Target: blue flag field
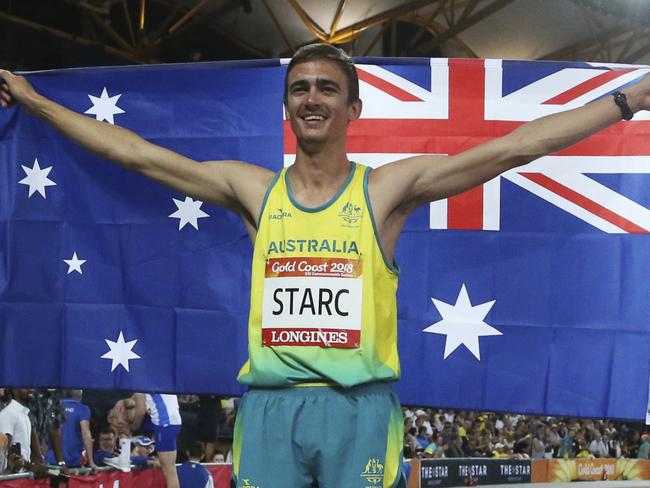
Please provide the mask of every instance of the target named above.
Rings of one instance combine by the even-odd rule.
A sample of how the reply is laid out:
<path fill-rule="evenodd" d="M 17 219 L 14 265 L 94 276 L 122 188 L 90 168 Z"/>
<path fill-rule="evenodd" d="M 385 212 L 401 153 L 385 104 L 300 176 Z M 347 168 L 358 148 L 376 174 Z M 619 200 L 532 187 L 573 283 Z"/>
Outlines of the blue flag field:
<path fill-rule="evenodd" d="M 466 193 L 418 209 L 407 223 L 395 255 L 401 271 L 398 295 L 399 339 L 403 379 L 395 385 L 403 403 L 448 408 L 643 420 L 648 416 L 650 368 L 650 113 L 638 113 L 631 122 L 621 122 L 564 151 L 512 170 Z M 0 111 L 0 307 L 0 385 L 114 388 L 144 391 L 242 394 L 235 376 L 247 357 L 247 320 L 252 246 L 242 223 L 234 214 L 180 194 L 86 152 L 20 108 Z M 362 119 L 350 125 L 349 159 L 376 167 L 414 154 L 453 154 L 507 133 L 529 120 L 586 104 L 632 84 L 650 70 L 642 67 L 599 64 L 478 60 L 357 59 L 364 108 Z M 149 140 L 200 161 L 228 159 L 245 160 L 277 171 L 294 160 L 296 143 L 283 117 L 282 97 L 285 61 L 259 61 L 59 70 L 26 74 L 39 92 L 88 117 L 130 129 Z"/>

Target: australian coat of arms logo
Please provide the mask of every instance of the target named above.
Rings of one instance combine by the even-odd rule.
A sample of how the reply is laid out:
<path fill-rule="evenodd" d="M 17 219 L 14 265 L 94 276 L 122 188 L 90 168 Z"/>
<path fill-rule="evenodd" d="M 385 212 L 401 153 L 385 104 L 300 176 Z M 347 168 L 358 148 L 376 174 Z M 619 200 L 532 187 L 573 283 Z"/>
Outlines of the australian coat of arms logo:
<path fill-rule="evenodd" d="M 362 215 L 362 208 L 359 206 L 349 201 L 348 203 L 344 205 L 338 215 L 343 219 L 344 225 L 351 226 L 355 226 L 359 225 L 359 221 Z"/>

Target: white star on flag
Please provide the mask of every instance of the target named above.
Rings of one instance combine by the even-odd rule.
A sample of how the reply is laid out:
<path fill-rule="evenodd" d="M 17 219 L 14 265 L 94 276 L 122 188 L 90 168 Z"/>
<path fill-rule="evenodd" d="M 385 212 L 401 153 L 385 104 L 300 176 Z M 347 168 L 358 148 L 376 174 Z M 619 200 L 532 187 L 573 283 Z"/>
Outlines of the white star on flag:
<path fill-rule="evenodd" d="M 168 216 L 171 218 L 179 218 L 179 231 L 188 223 L 198 230 L 198 218 L 202 218 L 209 217 L 209 215 L 200 209 L 203 202 L 199 200 L 195 200 L 186 196 L 184 201 L 173 198 L 173 200 L 176 205 L 178 210 Z"/>
<path fill-rule="evenodd" d="M 109 97 L 105 86 L 100 97 L 96 97 L 92 95 L 88 94 L 88 96 L 93 104 L 94 105 L 83 113 L 95 115 L 97 121 L 105 121 L 114 125 L 114 115 L 125 113 L 126 112 L 116 105 L 121 95 L 120 94 Z"/>
<path fill-rule="evenodd" d="M 63 260 L 69 267 L 67 273 L 68 274 L 73 273 L 71 272 L 76 271 L 80 274 L 83 274 L 81 267 L 87 260 L 83 260 L 78 258 L 75 251 L 71 259 Z"/>
<path fill-rule="evenodd" d="M 432 298 L 434 304 L 442 317 L 442 320 L 425 328 L 423 332 L 433 333 L 446 335 L 444 358 L 445 359 L 462 344 L 480 361 L 479 336 L 486 336 L 503 335 L 498 330 L 484 322 L 484 319 L 494 304 L 495 300 L 474 306 L 471 303 L 464 283 L 454 306 Z"/>
<path fill-rule="evenodd" d="M 36 157 L 32 169 L 24 165 L 21 165 L 27 176 L 18 182 L 21 184 L 28 185 L 29 187 L 28 197 L 30 197 L 37 191 L 44 198 L 46 198 L 46 192 L 45 188 L 48 186 L 56 186 L 56 183 L 48 178 L 48 176 L 53 166 L 41 169 Z"/>
<path fill-rule="evenodd" d="M 129 373 L 129 361 L 133 359 L 141 359 L 139 355 L 132 351 L 132 349 L 137 342 L 138 339 L 127 342 L 124 341 L 124 337 L 121 330 L 116 342 L 106 339 L 105 340 L 110 350 L 100 357 L 112 360 L 111 372 L 114 371 L 119 364 Z"/>

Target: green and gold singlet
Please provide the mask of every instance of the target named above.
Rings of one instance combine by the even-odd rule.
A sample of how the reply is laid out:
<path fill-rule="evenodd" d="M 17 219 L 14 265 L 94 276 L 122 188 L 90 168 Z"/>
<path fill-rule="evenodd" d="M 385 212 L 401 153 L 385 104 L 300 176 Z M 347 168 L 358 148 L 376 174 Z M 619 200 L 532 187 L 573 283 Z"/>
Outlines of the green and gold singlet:
<path fill-rule="evenodd" d="M 399 378 L 399 361 L 397 349 L 396 302 L 397 270 L 386 260 L 380 245 L 368 196 L 367 183 L 370 168 L 352 163 L 349 176 L 337 194 L 326 204 L 317 208 L 305 208 L 294 200 L 285 168 L 278 174 L 267 192 L 259 222 L 252 263 L 251 302 L 249 322 L 249 359 L 242 368 L 238 378 L 241 383 L 261 387 L 278 387 L 298 384 L 325 383 L 348 387 L 375 381 L 391 381 Z"/>

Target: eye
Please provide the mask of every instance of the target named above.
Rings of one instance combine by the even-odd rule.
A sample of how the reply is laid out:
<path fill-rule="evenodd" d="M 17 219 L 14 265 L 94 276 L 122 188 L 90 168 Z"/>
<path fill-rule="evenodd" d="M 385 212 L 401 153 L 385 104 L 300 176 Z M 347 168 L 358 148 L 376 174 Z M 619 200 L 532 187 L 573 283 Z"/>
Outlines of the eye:
<path fill-rule="evenodd" d="M 291 86 L 289 92 L 292 94 L 299 94 L 303 93 L 307 91 L 307 87 L 305 85 L 301 84 L 298 84 Z"/>

